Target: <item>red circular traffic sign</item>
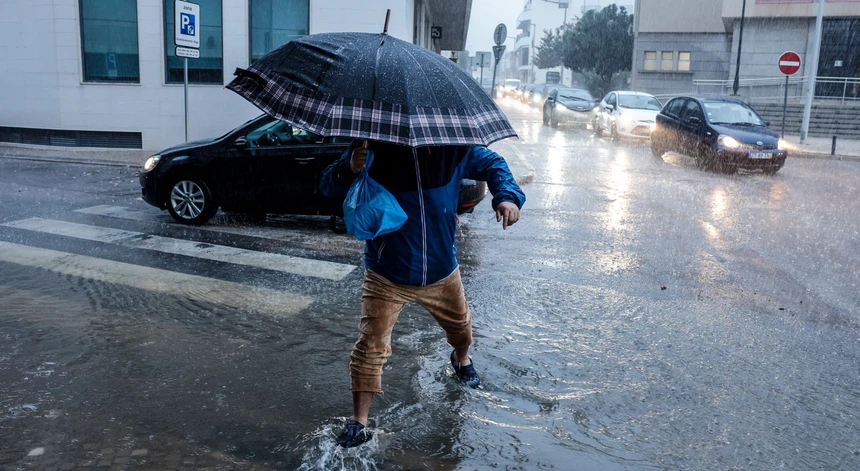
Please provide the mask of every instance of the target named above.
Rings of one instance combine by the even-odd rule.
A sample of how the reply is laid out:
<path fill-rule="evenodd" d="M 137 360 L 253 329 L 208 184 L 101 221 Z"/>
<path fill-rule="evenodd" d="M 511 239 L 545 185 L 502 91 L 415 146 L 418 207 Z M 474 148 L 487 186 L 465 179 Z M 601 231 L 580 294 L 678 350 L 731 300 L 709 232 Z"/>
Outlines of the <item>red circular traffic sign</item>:
<path fill-rule="evenodd" d="M 799 71 L 801 66 L 801 57 L 795 52 L 790 51 L 782 54 L 779 59 L 778 64 L 780 71 L 787 76 L 793 75 Z"/>

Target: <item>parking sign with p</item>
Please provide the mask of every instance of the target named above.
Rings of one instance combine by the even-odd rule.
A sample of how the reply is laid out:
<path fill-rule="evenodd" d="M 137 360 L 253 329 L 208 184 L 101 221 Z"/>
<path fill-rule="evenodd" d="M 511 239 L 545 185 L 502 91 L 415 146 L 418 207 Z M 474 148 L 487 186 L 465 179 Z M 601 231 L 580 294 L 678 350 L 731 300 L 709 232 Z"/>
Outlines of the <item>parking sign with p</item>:
<path fill-rule="evenodd" d="M 181 0 L 175 0 L 175 45 L 192 48 L 199 48 L 200 40 L 199 42 L 200 32 L 198 27 L 199 19 L 199 5 Z"/>

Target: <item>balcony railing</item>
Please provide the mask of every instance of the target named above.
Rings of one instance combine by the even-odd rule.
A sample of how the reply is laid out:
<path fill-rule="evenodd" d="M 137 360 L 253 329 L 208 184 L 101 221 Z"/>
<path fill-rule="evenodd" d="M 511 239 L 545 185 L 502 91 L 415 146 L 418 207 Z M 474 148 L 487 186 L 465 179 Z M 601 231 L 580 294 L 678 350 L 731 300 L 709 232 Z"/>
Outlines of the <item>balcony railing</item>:
<path fill-rule="evenodd" d="M 842 104 L 854 102 L 860 102 L 860 78 L 844 77 L 817 77 L 814 98 L 820 100 L 838 101 Z M 785 77 L 770 77 L 772 78 L 740 79 L 738 94 L 751 101 L 762 102 L 780 102 L 785 98 L 786 82 Z M 697 94 L 733 95 L 733 80 L 693 80 L 693 91 Z M 804 89 L 808 81 L 808 77 L 789 77 L 788 84 L 788 98 L 794 102 L 805 97 Z"/>

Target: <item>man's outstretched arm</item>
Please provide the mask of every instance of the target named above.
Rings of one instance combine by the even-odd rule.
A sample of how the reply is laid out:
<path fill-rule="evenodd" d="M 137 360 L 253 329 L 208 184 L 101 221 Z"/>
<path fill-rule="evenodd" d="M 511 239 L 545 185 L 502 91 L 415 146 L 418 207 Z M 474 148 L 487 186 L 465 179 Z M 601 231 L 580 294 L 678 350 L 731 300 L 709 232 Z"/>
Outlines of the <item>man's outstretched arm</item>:
<path fill-rule="evenodd" d="M 519 186 L 504 159 L 498 154 L 482 146 L 472 146 L 467 157 L 468 161 L 465 176 L 467 178 L 486 181 L 493 198 L 492 205 L 497 217 L 497 221 L 502 222 L 504 230 L 519 220 L 519 211 L 525 202 L 526 198 L 522 190 Z"/>

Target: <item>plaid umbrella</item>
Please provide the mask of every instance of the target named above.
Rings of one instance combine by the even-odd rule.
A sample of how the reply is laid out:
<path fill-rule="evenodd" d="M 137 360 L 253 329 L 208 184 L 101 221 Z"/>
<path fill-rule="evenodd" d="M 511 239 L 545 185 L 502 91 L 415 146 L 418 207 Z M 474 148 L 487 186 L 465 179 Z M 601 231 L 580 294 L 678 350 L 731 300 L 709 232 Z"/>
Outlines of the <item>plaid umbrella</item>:
<path fill-rule="evenodd" d="M 429 145 L 488 145 L 495 141 L 516 135 L 506 117 L 476 81 L 449 60 L 435 53 L 385 34 L 353 33 L 322 33 L 308 36 L 291 42 L 261 58 L 247 69 L 236 69 L 236 78 L 227 86 L 270 115 L 317 134 L 387 142 L 414 147 Z"/>

